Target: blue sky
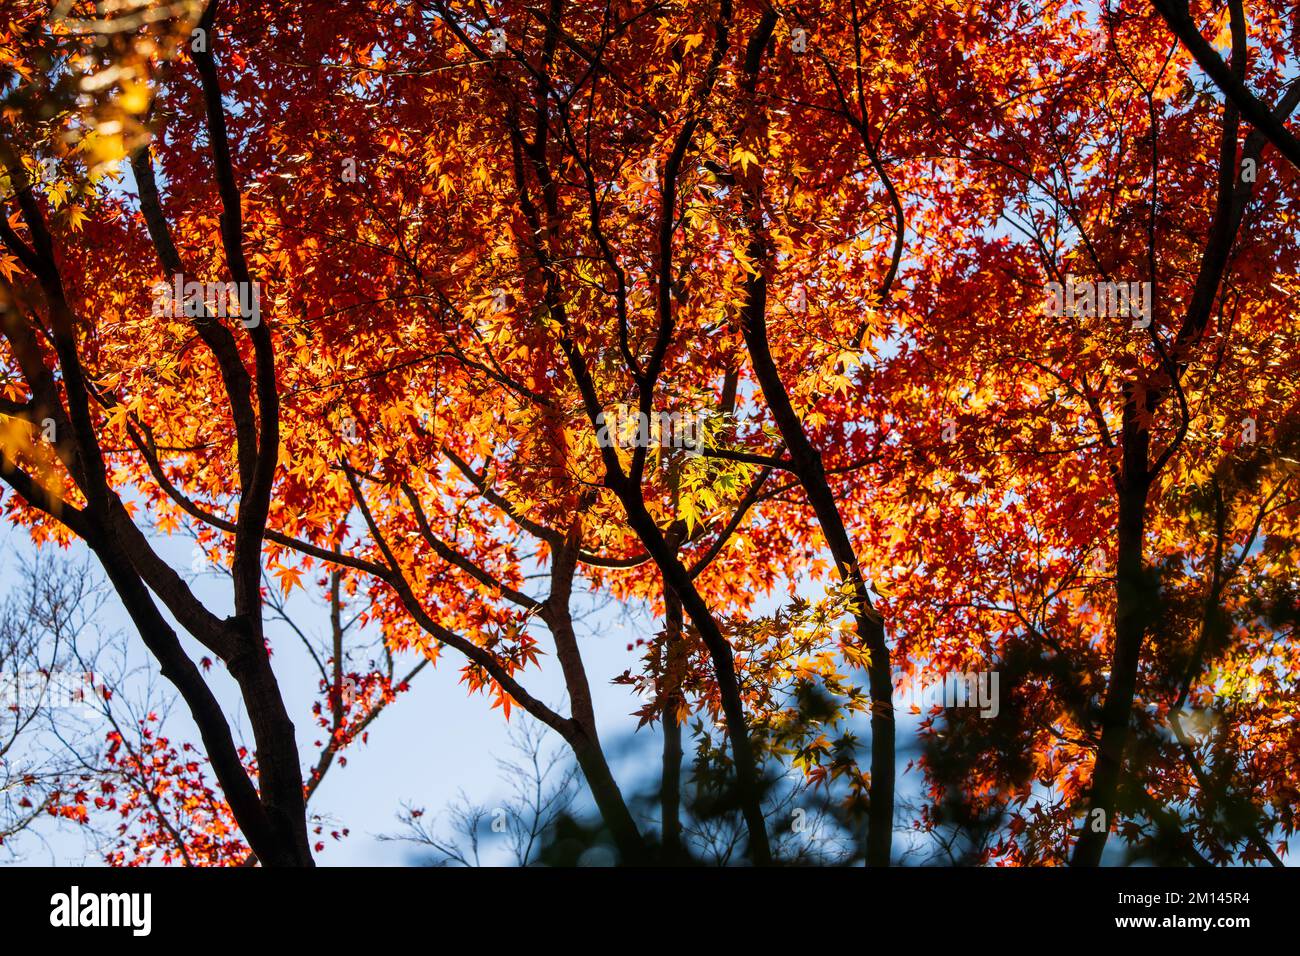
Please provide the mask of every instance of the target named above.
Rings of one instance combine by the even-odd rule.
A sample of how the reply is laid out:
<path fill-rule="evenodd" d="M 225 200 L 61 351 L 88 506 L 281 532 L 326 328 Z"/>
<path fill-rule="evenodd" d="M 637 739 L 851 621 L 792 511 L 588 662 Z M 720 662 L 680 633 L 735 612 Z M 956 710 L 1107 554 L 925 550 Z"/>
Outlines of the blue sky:
<path fill-rule="evenodd" d="M 469 694 L 459 680 L 461 659 L 447 648 L 437 667 L 427 667 L 373 726 L 368 742 L 347 749 L 347 765 L 332 768 L 309 808 L 325 818 L 324 850 L 316 856 L 322 866 L 399 866 L 419 862 L 428 853 L 410 843 L 379 839 L 403 832 L 397 816 L 404 805 L 424 808 L 428 818 L 441 813 L 463 792 L 470 801 L 491 808 L 509 796 L 509 784 L 501 779 L 497 758 L 513 756 L 507 722 L 486 696 Z M 659 775 L 660 737 L 657 726 L 637 729 L 634 711 L 640 703 L 612 678 L 637 664 L 641 652 L 627 646 L 656 625 L 631 619 L 612 604 L 593 612 L 580 625 L 580 636 L 603 741 L 613 769 L 628 797 L 653 785 Z M 283 623 L 268 621 L 275 670 L 295 724 L 304 768 L 315 763 L 319 733 L 310 710 L 317 697 L 317 670 L 298 640 Z M 17 845 L 29 865 L 96 865 L 102 862 L 77 828 L 52 829 L 44 825 L 39 840 L 28 837 Z M 898 807 L 895 826 L 912 822 L 903 805 L 920 797 L 921 775 L 904 765 L 917 756 L 919 718 L 900 713 L 898 743 Z M 24 530 L 7 525 L 0 529 L 0 602 L 22 583 L 20 566 L 36 553 Z M 565 710 L 563 684 L 544 631 L 539 637 L 548 653 L 523 682 L 535 696 Z M 132 666 L 149 663 L 132 623 L 111 593 L 97 621 L 104 630 L 122 632 Z M 297 590 L 289 603 L 297 624 L 310 634 L 324 634 L 328 624 L 326 606 Z M 238 736 L 251 741 L 233 681 L 217 666 L 209 676 Z M 211 574 L 194 578 L 195 592 L 217 613 L 229 613 L 229 579 Z M 176 568 L 187 569 L 192 556 L 188 538 L 154 536 L 155 548 Z M 178 698 L 166 716 L 166 733 L 175 741 L 200 739 Z M 504 838 L 483 832 L 485 863 L 510 864 Z M 926 840 L 895 832 L 895 859 L 910 848 L 926 856 Z M 78 543 L 63 556 L 75 564 L 94 558 Z M 1106 859 L 1117 864 L 1124 854 L 1120 839 L 1111 840 Z M 204 656 L 203 650 L 177 627 L 193 658 Z M 870 731 L 865 725 L 854 727 L 866 755 Z M 328 837 L 330 829 L 348 827 L 351 835 L 337 842 Z M 410 655 L 395 668 L 404 674 L 416 660 Z M 760 613 L 770 613 L 776 598 L 764 599 Z M 562 750 L 558 735 L 548 732 L 548 744 Z M 516 709 L 512 721 L 530 721 L 528 714 Z M 584 786 L 579 801 L 591 806 Z M 161 689 L 175 699 L 175 693 L 164 683 Z"/>
<path fill-rule="evenodd" d="M 459 680 L 459 656 L 448 648 L 437 667 L 426 667 L 413 682 L 411 691 L 399 697 L 373 725 L 368 744 L 351 746 L 346 767 L 334 766 L 313 799 L 311 809 L 350 829 L 351 835 L 338 843 L 328 839 L 318 861 L 323 865 L 398 865 L 411 860 L 415 847 L 377 840 L 379 834 L 401 831 L 395 817 L 403 801 L 435 813 L 463 791 L 474 801 L 489 804 L 507 791 L 499 776 L 496 757 L 510 755 L 507 722 L 484 695 L 469 695 Z M 602 731 L 610 744 L 635 730 L 635 719 L 625 716 L 638 705 L 624 687 L 610 684 L 611 679 L 633 663 L 635 655 L 625 649 L 634 636 L 630 627 L 610 612 L 591 620 L 583 646 Z M 317 697 L 317 673 L 304 648 L 284 623 L 269 624 L 276 674 L 297 727 L 297 739 L 306 764 L 314 762 L 318 734 L 310 710 Z M 0 568 L 0 601 L 21 583 L 15 569 L 35 552 L 24 531 L 6 526 L 0 534 L 4 556 Z M 563 702 L 563 684 L 552 656 L 528 674 L 526 686 L 538 697 L 554 704 Z M 296 591 L 289 605 L 300 628 L 323 635 L 328 625 L 326 608 Z M 137 633 L 118 601 L 110 598 L 99 618 L 104 629 L 122 631 L 133 655 L 144 655 Z M 217 666 L 209 676 L 238 733 L 247 730 L 233 682 Z M 196 579 L 195 590 L 214 610 L 228 614 L 229 586 L 225 578 L 207 574 Z M 84 844 L 77 833 L 52 836 L 50 845 L 59 863 L 85 862 Z M 155 547 L 175 568 L 188 568 L 191 546 L 187 539 L 154 537 Z M 198 741 L 198 734 L 180 702 L 168 713 L 168 732 L 173 738 Z M 80 543 L 67 551 L 67 560 L 83 561 L 89 553 Z M 638 772 L 636 766 L 619 768 L 619 780 L 631 784 Z M 178 628 L 194 660 L 206 653 Z M 404 673 L 418 660 L 411 654 L 398 662 L 397 673 Z M 30 863 L 55 862 L 42 850 Z M 521 710 L 511 720 L 531 720 Z"/>
<path fill-rule="evenodd" d="M 397 817 L 404 804 L 423 808 L 429 816 L 442 812 L 463 792 L 471 801 L 491 807 L 510 793 L 496 759 L 513 756 L 507 722 L 484 695 L 470 695 L 459 681 L 461 660 L 456 652 L 446 648 L 437 666 L 426 668 L 372 726 L 367 744 L 356 743 L 346 751 L 347 766 L 333 766 L 309 808 L 326 819 L 324 850 L 316 856 L 321 866 L 402 865 L 419 861 L 425 851 L 409 843 L 380 840 L 403 831 Z M 661 742 L 657 726 L 638 729 L 631 712 L 641 705 L 626 687 L 611 683 L 614 677 L 638 663 L 642 650 L 628 651 L 628 645 L 657 626 L 640 615 L 632 619 L 612 605 L 597 610 L 580 623 L 580 636 L 602 737 L 614 771 L 629 798 L 658 779 Z M 316 666 L 285 624 L 267 619 L 275 670 L 295 724 L 304 767 L 315 763 L 319 734 L 310 709 L 318 698 Z M 19 845 L 28 864 L 95 865 L 101 862 L 76 828 L 53 830 L 46 825 L 40 842 L 29 838 Z M 0 532 L 0 602 L 21 584 L 20 563 L 32 560 L 36 551 L 22 529 L 6 525 Z M 544 630 L 538 635 L 547 654 L 524 678 L 530 692 L 554 706 L 565 706 L 563 683 Z M 149 664 L 131 620 L 111 593 L 97 621 L 103 630 L 123 634 L 131 666 Z M 328 622 L 325 604 L 296 589 L 288 607 L 299 626 L 312 635 L 327 633 Z M 218 665 L 208 675 L 238 735 L 251 742 L 234 683 Z M 229 613 L 229 579 L 208 573 L 192 579 L 197 594 L 217 613 Z M 166 717 L 166 733 L 174 740 L 200 740 L 183 704 L 164 681 L 160 689 L 175 700 Z M 155 547 L 171 565 L 183 571 L 190 566 L 192 544 L 186 537 L 151 536 Z M 900 770 L 911 754 L 917 721 L 907 718 L 900 722 Z M 60 555 L 74 564 L 88 561 L 98 576 L 100 570 L 85 546 L 78 543 Z M 494 848 L 492 835 L 486 834 L 485 862 L 509 863 L 503 840 Z M 921 780 L 914 770 L 900 778 L 900 797 L 915 797 Z M 196 661 L 206 652 L 178 627 L 188 651 Z M 411 655 L 397 662 L 396 672 L 403 675 L 418 659 Z M 327 836 L 335 827 L 348 827 L 351 835 L 337 842 Z M 869 743 L 869 728 L 855 728 L 865 749 Z M 511 721 L 530 721 L 528 714 L 516 709 Z M 562 749 L 559 736 L 548 732 L 548 744 Z M 590 805 L 584 786 L 578 799 Z M 896 838 L 900 851 L 908 841 Z"/>

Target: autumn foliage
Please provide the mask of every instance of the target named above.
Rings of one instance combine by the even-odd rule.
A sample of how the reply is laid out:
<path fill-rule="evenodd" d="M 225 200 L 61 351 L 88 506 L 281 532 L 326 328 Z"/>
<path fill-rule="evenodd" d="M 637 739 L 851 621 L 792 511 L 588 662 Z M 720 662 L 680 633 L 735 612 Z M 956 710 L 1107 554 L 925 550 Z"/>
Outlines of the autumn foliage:
<path fill-rule="evenodd" d="M 48 547 L 82 541 L 97 556 L 157 666 L 187 705 L 203 741 L 110 747 L 123 781 L 92 801 L 131 825 L 116 862 L 311 864 L 307 806 L 321 775 L 409 683 L 390 663 L 345 673 L 339 652 L 320 672 L 316 757 L 305 770 L 265 632 L 276 598 L 306 588 L 351 611 L 396 655 L 455 669 L 507 719 L 522 708 L 569 747 L 622 862 L 684 862 L 679 789 L 686 764 L 715 782 L 755 864 L 781 862 L 771 780 L 789 774 L 830 797 L 869 866 L 897 860 L 896 832 L 966 834 L 966 863 L 1097 865 L 1107 844 L 1176 864 L 1279 863 L 1296 825 L 1300 422 L 1295 141 L 1286 123 L 1300 101 L 1300 14 L 1287 2 L 1084 2 L 564 3 L 365 2 L 129 2 L 114 6 L 5 0 L 1 7 L 0 428 L 6 517 Z M 649 820 L 610 772 L 585 669 L 574 601 L 591 592 L 659 622 L 627 657 L 628 713 L 663 734 L 663 791 Z M 997 715 L 953 708 L 918 715 L 923 753 L 909 766 L 896 691 L 935 674 L 999 673 Z M 185 529 L 228 572 L 231 613 L 204 603 L 156 544 Z M 255 745 L 244 753 L 172 620 L 236 679 Z M 539 668 L 562 673 L 568 701 L 557 710 L 528 689 Z M 897 799 L 905 771 L 924 780 L 920 808 Z M 228 283 L 233 293 L 176 301 L 188 284 Z M 1104 290 L 1133 289 L 1128 310 Z"/>

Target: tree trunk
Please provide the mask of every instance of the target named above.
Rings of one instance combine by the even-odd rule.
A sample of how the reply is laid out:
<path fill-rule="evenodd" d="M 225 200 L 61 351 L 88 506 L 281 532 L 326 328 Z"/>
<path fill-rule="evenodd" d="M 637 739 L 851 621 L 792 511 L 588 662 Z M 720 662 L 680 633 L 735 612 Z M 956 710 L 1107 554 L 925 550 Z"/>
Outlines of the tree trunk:
<path fill-rule="evenodd" d="M 1143 542 L 1149 485 L 1144 473 L 1136 473 L 1122 482 L 1119 494 L 1119 514 L 1117 548 L 1115 634 L 1107 693 L 1102 712 L 1102 735 L 1095 764 L 1087 814 L 1071 862 L 1075 866 L 1099 866 L 1114 818 L 1116 800 L 1128 739 L 1139 663 L 1144 635 L 1151 615 L 1154 593 L 1145 568 Z M 1141 458 L 1145 463 L 1145 445 L 1143 441 Z"/>
<path fill-rule="evenodd" d="M 279 843 L 277 856 L 269 859 L 259 854 L 259 860 L 265 866 L 314 866 L 306 822 L 306 802 L 295 728 L 286 708 L 262 640 L 259 636 L 242 658 L 228 662 L 228 668 L 239 685 L 255 741 L 261 800 Z"/>
<path fill-rule="evenodd" d="M 569 605 L 580 542 L 580 520 L 575 520 L 563 545 L 553 549 L 550 592 L 540 614 L 552 633 L 571 704 L 572 716 L 565 738 L 574 751 L 602 818 L 614 839 L 625 864 L 646 865 L 650 862 L 649 851 L 619 787 L 609 768 L 599 740 L 589 683 L 574 629 Z"/>
<path fill-rule="evenodd" d="M 683 611 L 681 601 L 671 588 L 664 587 L 665 621 L 664 676 L 667 683 L 661 717 L 664 735 L 662 776 L 660 799 L 664 862 L 674 865 L 686 862 L 681 839 L 680 804 L 681 766 L 683 756 L 681 727 L 677 718 L 678 704 L 680 697 L 680 675 L 675 664 L 683 652 L 681 644 L 682 640 Z"/>

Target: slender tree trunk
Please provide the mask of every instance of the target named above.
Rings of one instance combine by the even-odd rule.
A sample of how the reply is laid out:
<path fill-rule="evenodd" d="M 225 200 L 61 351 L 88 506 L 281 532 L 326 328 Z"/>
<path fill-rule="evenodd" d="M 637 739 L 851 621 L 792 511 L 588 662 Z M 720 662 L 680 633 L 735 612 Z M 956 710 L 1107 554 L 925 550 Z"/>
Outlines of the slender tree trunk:
<path fill-rule="evenodd" d="M 1070 863 L 1075 866 L 1099 866 L 1115 815 L 1115 805 L 1127 747 L 1143 639 L 1152 614 L 1155 595 L 1144 562 L 1145 517 L 1150 485 L 1147 469 L 1149 434 L 1138 422 L 1132 400 L 1127 406 L 1124 439 L 1125 461 L 1124 476 L 1120 484 L 1117 547 L 1115 633 L 1107 692 L 1102 713 L 1102 733 L 1094 769 L 1087 813 Z"/>
<path fill-rule="evenodd" d="M 604 822 L 614 839 L 625 864 L 646 865 L 650 862 L 649 851 L 608 764 L 599 740 L 590 688 L 573 624 L 569 605 L 580 542 L 580 521 L 575 521 L 562 547 L 555 548 L 552 556 L 551 591 L 540 613 L 553 635 L 573 714 L 565 738 L 573 750 Z"/>
<path fill-rule="evenodd" d="M 852 588 L 856 605 L 854 614 L 858 637 L 870 655 L 868 674 L 872 705 L 872 750 L 870 803 L 868 814 L 867 865 L 888 866 L 891 860 L 895 774 L 895 729 L 892 704 L 891 662 L 882 620 L 874 608 L 856 555 L 825 472 L 821 456 L 808 437 L 771 354 L 766 321 L 769 271 L 773 258 L 760 211 L 763 188 L 761 167 L 748 173 L 749 181 L 741 199 L 750 222 L 749 256 L 759 269 L 746 278 L 746 296 L 741 308 L 742 330 L 749 356 L 767 404 L 789 452 L 792 467 L 808 497 L 841 576 Z M 752 114 L 739 126 L 738 141 L 758 146 L 763 119 L 758 103 L 758 78 L 764 52 L 771 40 L 777 17 L 775 11 L 765 11 L 746 49 L 742 84 Z"/>
<path fill-rule="evenodd" d="M 661 716 L 664 736 L 661 790 L 660 796 L 664 863 L 679 864 L 686 860 L 681 838 L 680 803 L 681 767 L 683 756 L 681 727 L 677 715 L 680 698 L 680 673 L 677 664 L 683 653 L 682 643 L 683 611 L 681 601 L 671 588 L 665 587 L 665 660 L 664 675 L 667 683 Z"/>
<path fill-rule="evenodd" d="M 614 489 L 625 507 L 629 523 L 655 561 L 668 584 L 679 596 L 686 614 L 690 616 L 707 648 L 714 667 L 737 779 L 737 791 L 749 838 L 748 854 L 756 865 L 763 866 L 771 863 L 771 849 L 762 808 L 762 784 L 759 767 L 749 733 L 732 649 L 706 602 L 694 585 L 689 573 L 668 545 L 637 491 L 629 489 L 625 481 L 615 481 Z"/>
<path fill-rule="evenodd" d="M 821 455 L 808 438 L 777 369 L 768 344 L 766 321 L 767 283 L 762 273 L 747 278 L 747 296 L 742 312 L 745 341 L 759 384 L 789 453 L 791 465 L 807 495 L 842 578 L 852 585 L 856 606 L 854 616 L 858 636 L 870 654 L 868 673 L 872 707 L 872 751 L 870 801 L 868 816 L 867 863 L 871 866 L 890 866 L 891 859 L 895 773 L 895 727 L 892 704 L 891 660 L 882 620 L 874 609 L 859 563 L 825 472 Z M 761 263 L 766 254 L 758 237 L 751 245 L 751 254 Z"/>
<path fill-rule="evenodd" d="M 281 839 L 280 853 L 276 859 L 259 858 L 264 865 L 314 866 L 306 822 L 306 801 L 294 724 L 288 713 L 265 648 L 259 636 L 243 657 L 229 662 L 228 668 L 239 685 L 254 736 L 262 802 L 272 826 Z"/>
<path fill-rule="evenodd" d="M 864 635 L 871 654 L 869 669 L 869 689 L 872 702 L 872 746 L 866 862 L 868 866 L 885 867 L 891 865 L 896 765 L 896 731 L 892 703 L 892 681 L 890 657 L 882 626 L 874 620 L 865 624 L 859 620 L 859 634 Z"/>
<path fill-rule="evenodd" d="M 608 827 L 625 865 L 648 866 L 651 862 L 643 837 L 627 806 L 620 789 L 610 770 L 599 743 L 591 741 L 579 730 L 569 741 L 596 803 L 603 822 Z"/>

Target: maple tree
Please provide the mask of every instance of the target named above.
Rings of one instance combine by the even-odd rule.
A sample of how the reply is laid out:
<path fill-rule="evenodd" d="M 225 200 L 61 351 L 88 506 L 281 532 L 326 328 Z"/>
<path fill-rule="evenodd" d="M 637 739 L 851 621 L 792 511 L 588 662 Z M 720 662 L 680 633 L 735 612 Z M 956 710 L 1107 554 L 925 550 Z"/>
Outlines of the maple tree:
<path fill-rule="evenodd" d="M 1295 807 L 1296 348 L 1285 312 L 1295 287 L 1294 210 L 1300 21 L 1284 3 L 1068 2 L 602 4 L 349 0 L 329 19 L 303 1 L 62 4 L 9 1 L 0 20 L 4 216 L 0 217 L 0 430 L 6 515 L 45 545 L 82 541 L 98 558 L 157 665 L 190 709 L 218 790 L 165 738 L 110 748 L 135 781 L 124 802 L 162 826 L 159 789 L 180 794 L 188 835 L 143 838 L 188 861 L 310 865 L 307 802 L 333 761 L 408 684 L 391 665 L 400 652 L 437 665 L 450 648 L 469 688 L 554 730 L 570 750 L 623 862 L 682 862 L 683 728 L 698 719 L 696 771 L 740 817 L 751 862 L 777 861 L 773 776 L 790 770 L 835 796 L 872 867 L 895 860 L 898 678 L 997 670 L 1006 689 L 998 715 L 922 714 L 927 805 L 912 826 L 932 833 L 979 821 L 978 862 L 1099 864 L 1109 836 L 1193 863 L 1281 862 Z M 620 680 L 642 699 L 636 718 L 664 730 L 657 833 L 619 786 L 602 743 L 574 607 L 588 592 L 656 618 Z M 332 646 L 319 664 L 323 739 L 306 774 L 265 630 L 295 588 L 329 595 Z M 230 616 L 208 605 L 162 557 L 157 534 L 187 530 L 229 571 Z M 343 607 L 381 635 L 388 667 L 345 670 Z M 256 743 L 249 761 L 213 693 L 205 662 L 234 676 Z M 528 689 L 553 655 L 568 695 L 567 714 Z M 192 661 L 169 620 L 213 658 Z"/>
<path fill-rule="evenodd" d="M 914 605 L 927 636 L 911 654 L 964 657 L 973 632 L 1016 665 L 1018 705 L 990 747 L 969 736 L 949 742 L 965 761 L 992 760 L 997 770 L 960 785 L 968 809 L 1010 808 L 1012 825 L 989 854 L 1027 862 L 1064 861 L 1074 829 L 1073 862 L 1095 866 L 1119 815 L 1129 840 L 1171 830 L 1179 858 L 1204 863 L 1198 843 L 1222 863 L 1242 841 L 1245 858 L 1278 860 L 1262 834 L 1291 832 L 1289 800 L 1241 774 L 1250 752 L 1294 766 L 1289 679 L 1242 701 L 1239 682 L 1271 656 L 1289 632 L 1287 572 L 1269 573 L 1287 564 L 1294 490 L 1289 487 L 1294 421 L 1286 330 L 1276 326 L 1278 277 L 1287 273 L 1295 242 L 1285 223 L 1292 168 L 1264 152 L 1265 134 L 1242 128 L 1235 108 L 1208 95 L 1151 9 L 1104 7 L 1100 26 L 1079 15 L 1069 29 L 1037 34 L 1022 19 L 980 30 L 1000 58 L 987 68 L 1021 75 L 1057 44 L 1063 81 L 1030 89 L 984 114 L 938 96 L 924 106 L 955 163 L 956 197 L 938 210 L 931 270 L 942 278 L 917 306 L 929 330 L 898 373 L 913 378 L 938 372 L 940 402 L 928 388 L 910 416 L 915 442 L 897 445 L 896 475 L 916 474 L 908 458 L 931 438 L 923 472 L 935 490 L 911 506 L 918 522 L 891 559 L 896 569 L 943 564 L 945 593 Z M 1028 275 L 1061 282 L 1141 280 L 1153 290 L 1150 313 L 1105 315 L 1099 307 L 1052 318 L 1040 306 L 1043 284 Z M 1278 44 L 1279 11 L 1263 9 L 1248 23 L 1239 4 L 1217 14 L 1236 74 L 1245 76 L 1251 43 Z M 1190 741 L 1179 726 L 1192 694 L 1214 715 L 1213 729 Z M 998 322 L 972 322 L 976 291 L 1006 310 Z M 926 553 L 956 528 L 964 558 Z M 973 251 L 947 243 L 993 220 Z M 1288 116 L 1299 96 L 1293 87 L 1277 97 L 1277 116 Z M 1277 88 L 1282 77 L 1262 69 L 1253 82 Z M 1214 815 L 1227 809 L 1234 822 L 1215 835 Z M 1256 588 L 1275 579 L 1264 615 Z M 932 325 L 935 318 L 956 314 L 957 324 Z M 887 588 L 918 593 L 895 579 Z"/>

